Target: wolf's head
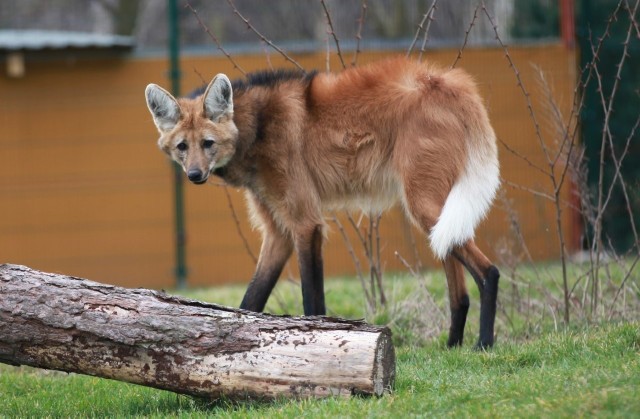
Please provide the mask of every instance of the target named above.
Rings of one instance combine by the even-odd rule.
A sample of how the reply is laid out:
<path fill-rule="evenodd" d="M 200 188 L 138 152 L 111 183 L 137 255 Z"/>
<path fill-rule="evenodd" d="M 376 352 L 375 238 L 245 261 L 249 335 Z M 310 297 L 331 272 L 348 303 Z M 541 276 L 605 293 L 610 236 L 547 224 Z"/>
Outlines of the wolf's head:
<path fill-rule="evenodd" d="M 158 146 L 175 161 L 181 165 L 190 181 L 196 184 L 203 184 L 215 169 L 225 166 L 234 155 L 238 136 L 238 130 L 233 120 L 233 96 L 231 83 L 226 75 L 218 73 L 207 87 L 204 94 L 193 99 L 177 99 L 165 90 L 154 84 L 149 84 L 145 91 L 147 105 L 161 136 L 158 141 Z"/>

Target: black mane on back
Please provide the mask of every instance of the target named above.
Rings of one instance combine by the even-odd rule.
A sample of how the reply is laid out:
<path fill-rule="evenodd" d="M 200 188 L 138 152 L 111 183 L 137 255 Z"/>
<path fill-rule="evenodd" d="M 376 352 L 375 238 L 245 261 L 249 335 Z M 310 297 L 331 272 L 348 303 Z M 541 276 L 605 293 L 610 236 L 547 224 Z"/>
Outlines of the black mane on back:
<path fill-rule="evenodd" d="M 280 69 L 276 70 L 267 70 L 250 73 L 246 75 L 244 79 L 237 79 L 232 82 L 232 88 L 234 92 L 247 90 L 253 87 L 274 87 L 283 82 L 295 80 L 300 80 L 309 83 L 316 74 L 316 71 L 308 72 L 301 70 Z"/>
<path fill-rule="evenodd" d="M 308 85 L 317 73 L 316 71 L 308 72 L 301 70 L 279 69 L 277 70 L 267 70 L 248 73 L 243 79 L 236 79 L 232 81 L 232 89 L 234 93 L 245 91 L 253 87 L 274 87 L 283 82 L 295 80 L 299 80 Z M 204 94 L 208 85 L 203 86 L 191 92 L 187 97 L 192 99 Z"/>

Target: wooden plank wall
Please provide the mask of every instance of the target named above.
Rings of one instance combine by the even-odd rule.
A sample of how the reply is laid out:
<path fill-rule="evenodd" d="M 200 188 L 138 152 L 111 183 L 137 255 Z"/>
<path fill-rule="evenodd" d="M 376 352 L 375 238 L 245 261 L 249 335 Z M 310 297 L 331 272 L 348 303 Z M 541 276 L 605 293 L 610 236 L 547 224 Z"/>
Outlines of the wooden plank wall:
<path fill-rule="evenodd" d="M 119 58 L 87 59 L 68 57 L 62 60 L 27 62 L 25 78 L 16 79 L 0 76 L 0 262 L 20 263 L 47 271 L 61 272 L 119 285 L 169 288 L 173 286 L 174 257 L 172 173 L 168 161 L 155 145 L 157 134 L 145 105 L 143 91 L 149 81 L 168 86 L 168 62 L 162 58 Z M 237 230 L 224 189 L 212 182 L 202 187 L 186 184 L 187 254 L 190 286 L 201 286 L 249 279 L 254 267 Z M 467 49 L 458 65 L 476 76 L 499 138 L 539 165 L 545 165 L 527 105 L 501 49 Z M 552 120 L 544 110 L 543 95 L 536 78 L 536 66 L 544 71 L 562 111 L 567 115 L 574 88 L 574 54 L 558 44 L 532 47 L 513 47 L 510 52 L 531 95 L 545 135 L 552 133 Z M 505 186 L 504 191 L 518 217 L 530 253 L 538 260 L 556 258 L 557 250 L 554 213 L 548 203 L 527 192 Z M 397 209 L 384 216 L 381 228 L 384 267 L 387 272 L 404 269 L 393 253 L 397 251 L 412 263 L 417 253 L 427 265 L 435 266 L 423 237 L 415 233 L 416 252 L 409 237 L 410 227 Z M 512 233 L 509 214 L 499 202 L 479 230 L 477 241 L 494 258 L 522 257 L 522 250 Z M 183 92 L 199 86 L 220 71 L 237 78 L 241 75 L 225 57 L 192 56 L 182 58 Z M 527 187 L 549 190 L 548 181 L 521 160 L 501 147 L 502 177 Z M 334 224 L 332 220 L 325 253 L 326 275 L 354 274 L 354 265 Z M 229 189 L 240 226 L 254 254 L 259 251 L 259 236 L 248 227 L 242 193 Z M 237 60 L 246 71 L 288 65 L 280 56 L 236 56 Z M 326 69 L 324 52 L 294 56 L 306 69 Z M 427 53 L 428 59 L 448 67 L 454 60 L 458 50 L 438 50 Z M 359 65 L 401 52 L 382 51 L 360 54 Z M 290 262 L 285 274 L 296 276 L 295 262 Z M 330 66 L 337 70 L 340 64 L 334 58 Z"/>

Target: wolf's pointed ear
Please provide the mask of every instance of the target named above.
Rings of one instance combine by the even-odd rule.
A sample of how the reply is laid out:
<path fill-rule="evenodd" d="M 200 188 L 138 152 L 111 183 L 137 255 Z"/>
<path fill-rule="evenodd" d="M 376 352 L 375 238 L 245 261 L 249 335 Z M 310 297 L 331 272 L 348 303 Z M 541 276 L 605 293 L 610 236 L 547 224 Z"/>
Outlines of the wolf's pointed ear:
<path fill-rule="evenodd" d="M 214 121 L 216 121 L 223 116 L 233 113 L 233 96 L 231 83 L 228 77 L 223 74 L 216 75 L 208 86 L 204 94 L 204 110 L 206 117 Z"/>
<path fill-rule="evenodd" d="M 154 84 L 149 84 L 145 90 L 146 102 L 155 123 L 160 132 L 167 132 L 174 128 L 180 117 L 180 108 L 175 98 L 165 90 Z"/>

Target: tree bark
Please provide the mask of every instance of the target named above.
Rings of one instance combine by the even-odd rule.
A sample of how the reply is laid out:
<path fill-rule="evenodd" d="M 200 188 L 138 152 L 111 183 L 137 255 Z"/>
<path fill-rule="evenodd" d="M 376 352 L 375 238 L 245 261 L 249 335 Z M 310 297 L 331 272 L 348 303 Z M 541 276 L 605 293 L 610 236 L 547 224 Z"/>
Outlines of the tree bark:
<path fill-rule="evenodd" d="M 73 372 L 124 381 L 206 398 L 256 398 L 349 396 L 355 394 L 382 394 L 392 389 L 395 375 L 395 357 L 389 329 L 360 322 L 326 317 L 288 317 L 254 313 L 168 295 L 162 292 L 143 289 L 127 289 L 62 275 L 40 272 L 23 266 L 0 264 L 0 362 Z"/>

